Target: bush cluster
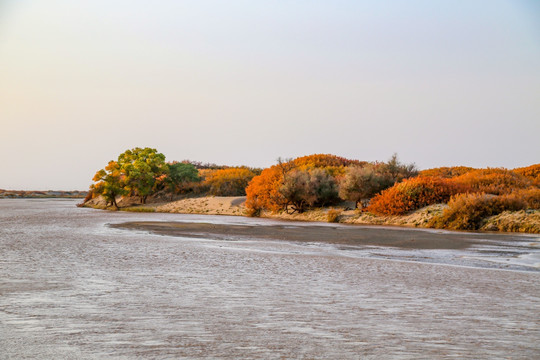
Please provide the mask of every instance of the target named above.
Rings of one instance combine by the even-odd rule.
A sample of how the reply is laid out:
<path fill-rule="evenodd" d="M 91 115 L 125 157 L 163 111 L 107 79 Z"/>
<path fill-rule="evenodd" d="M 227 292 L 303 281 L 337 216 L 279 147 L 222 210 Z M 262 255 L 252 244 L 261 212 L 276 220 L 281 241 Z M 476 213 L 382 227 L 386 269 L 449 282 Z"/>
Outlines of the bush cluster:
<path fill-rule="evenodd" d="M 341 200 L 353 201 L 357 204 L 367 201 L 375 194 L 401 180 L 416 175 L 417 171 L 414 164 L 407 165 L 399 163 L 395 154 L 387 163 L 369 163 L 356 160 L 350 160 L 330 155 L 322 155 L 318 154 L 281 162 L 265 170 L 253 179 L 246 190 L 247 196 L 246 205 L 254 215 L 258 210 L 265 209 L 273 211 L 302 212 L 311 207 L 324 206 L 330 205 Z"/>
<path fill-rule="evenodd" d="M 232 168 L 210 171 L 205 176 L 204 184 L 207 186 L 211 195 L 220 196 L 242 196 L 246 195 L 246 187 L 256 174 L 248 168 L 242 167 L 237 168 Z"/>
<path fill-rule="evenodd" d="M 490 168 L 486 169 L 478 169 L 454 178 L 455 181 L 471 189 L 471 191 L 478 192 L 483 192 L 496 195 L 507 194 L 517 189 L 524 189 L 529 187 L 532 185 L 532 181 L 526 177 L 510 170 L 499 168 Z"/>
<path fill-rule="evenodd" d="M 501 168 L 476 169 L 462 166 L 436 168 L 418 172 L 414 164 L 401 164 L 395 155 L 385 162 L 369 162 L 354 160 L 327 154 L 316 154 L 289 160 L 278 160 L 278 164 L 263 170 L 244 167 L 232 167 L 186 161 L 182 162 L 165 162 L 165 156 L 150 148 L 136 148 L 127 150 L 96 173 L 85 202 L 100 194 L 111 205 L 117 208 L 116 197 L 127 196 L 138 196 L 141 203 L 145 203 L 148 196 L 170 195 L 171 200 L 178 194 L 209 194 L 219 196 L 246 196 L 246 215 L 259 216 L 262 210 L 294 212 L 302 212 L 310 208 L 333 205 L 341 201 L 351 201 L 374 213 L 382 215 L 400 215 L 436 203 L 449 203 L 441 215 L 431 221 L 430 226 L 453 229 L 474 230 L 493 225 L 484 221 L 488 217 L 493 217 L 506 211 L 523 211 L 527 214 L 538 214 L 529 210 L 540 210 L 540 164 L 509 170 Z M 339 221 L 340 211 L 332 209 L 326 213 L 329 222 Z M 508 222 L 509 216 L 502 214 L 499 223 Z"/>
<path fill-rule="evenodd" d="M 453 167 L 443 167 L 435 168 L 424 170 L 419 173 L 419 176 L 424 176 L 449 178 L 453 178 L 467 173 L 475 170 L 474 168 L 462 166 L 455 166 Z"/>
<path fill-rule="evenodd" d="M 461 185 L 449 179 L 434 177 L 416 177 L 399 183 L 375 196 L 371 201 L 367 209 L 374 213 L 382 215 L 402 215 L 410 211 L 415 210 L 428 205 L 447 202 L 451 196 L 461 192 L 465 192 L 467 189 Z"/>
<path fill-rule="evenodd" d="M 513 169 L 513 172 L 526 177 L 530 179 L 535 185 L 540 187 L 540 164 L 536 164 L 526 167 L 525 167 Z"/>
<path fill-rule="evenodd" d="M 442 228 L 460 230 L 476 230 L 480 228 L 482 222 L 485 218 L 499 214 L 505 211 L 517 211 L 527 209 L 538 209 L 538 203 L 540 203 L 540 190 L 536 189 L 517 191 L 511 194 L 497 195 L 482 193 L 467 193 L 456 195 L 449 200 L 448 206 L 439 217 L 432 219 L 428 226 L 438 228 Z"/>

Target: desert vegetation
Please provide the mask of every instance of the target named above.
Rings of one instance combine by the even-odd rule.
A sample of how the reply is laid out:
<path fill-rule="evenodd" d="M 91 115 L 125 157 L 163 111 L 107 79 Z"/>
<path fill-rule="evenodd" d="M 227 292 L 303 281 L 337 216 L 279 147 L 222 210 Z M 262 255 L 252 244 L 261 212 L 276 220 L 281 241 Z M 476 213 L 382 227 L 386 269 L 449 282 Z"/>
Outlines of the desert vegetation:
<path fill-rule="evenodd" d="M 302 212 L 309 208 L 333 205 L 343 200 L 354 202 L 357 208 L 359 204 L 365 205 L 373 195 L 391 186 L 397 182 L 417 174 L 416 166 L 400 164 L 395 154 L 387 163 L 371 163 L 363 161 L 351 160 L 331 155 L 312 155 L 286 161 L 280 160 L 278 164 L 264 170 L 259 176 L 254 178 L 246 190 L 247 196 L 247 206 L 252 213 L 258 213 L 262 210 L 283 211 L 287 213 Z"/>
<path fill-rule="evenodd" d="M 276 164 L 264 169 L 222 166 L 191 161 L 167 162 L 164 155 L 151 148 L 134 148 L 121 154 L 96 173 L 85 202 L 100 196 L 109 208 L 119 208 L 118 199 L 136 199 L 143 211 L 150 211 L 144 205 L 149 197 L 169 200 L 210 196 L 245 197 L 243 212 L 247 216 L 298 215 L 323 209 L 327 222 L 349 221 L 353 210 L 359 219 L 373 219 L 373 223 L 380 223 L 383 218 L 409 217 L 415 212 L 430 206 L 437 206 L 438 211 L 423 211 L 421 226 L 461 230 L 483 230 L 540 232 L 540 226 L 536 224 L 540 210 L 540 164 L 515 169 L 493 168 L 477 169 L 463 166 L 435 168 L 419 171 L 415 165 L 401 163 L 396 154 L 386 161 L 371 162 L 345 158 L 328 154 L 317 154 L 291 159 L 278 159 Z"/>
<path fill-rule="evenodd" d="M 93 179 L 94 183 L 91 186 L 85 202 L 100 196 L 106 201 L 106 205 L 118 209 L 118 198 L 127 197 L 139 199 L 140 204 L 146 204 L 148 197 L 155 197 L 173 200 L 174 196 L 183 195 L 191 196 L 211 194 L 217 196 L 240 196 L 245 195 L 245 189 L 250 180 L 260 171 L 256 169 L 250 169 L 246 167 L 234 167 L 220 166 L 213 164 L 203 164 L 199 162 L 183 161 L 166 162 L 166 156 L 152 148 L 137 148 L 127 150 L 119 155 L 117 160 L 111 160 L 104 168 L 97 171 Z"/>

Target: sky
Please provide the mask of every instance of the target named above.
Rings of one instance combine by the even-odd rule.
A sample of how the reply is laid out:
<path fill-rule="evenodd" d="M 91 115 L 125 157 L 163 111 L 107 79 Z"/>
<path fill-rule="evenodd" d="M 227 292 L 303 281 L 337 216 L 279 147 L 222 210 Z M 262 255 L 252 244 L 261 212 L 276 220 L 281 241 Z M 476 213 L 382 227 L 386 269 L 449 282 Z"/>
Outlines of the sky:
<path fill-rule="evenodd" d="M 87 190 L 94 173 L 127 149 L 150 146 L 165 154 L 168 161 L 186 159 L 220 164 L 265 167 L 275 164 L 277 157 L 290 158 L 324 152 L 367 161 L 386 160 L 396 152 L 403 163 L 415 163 L 421 169 L 443 166 L 501 167 L 512 168 L 540 163 L 540 2 L 532 0 L 439 0 L 409 1 L 313 0 L 253 1 L 171 0 L 0 0 L 0 189 L 67 190 Z"/>

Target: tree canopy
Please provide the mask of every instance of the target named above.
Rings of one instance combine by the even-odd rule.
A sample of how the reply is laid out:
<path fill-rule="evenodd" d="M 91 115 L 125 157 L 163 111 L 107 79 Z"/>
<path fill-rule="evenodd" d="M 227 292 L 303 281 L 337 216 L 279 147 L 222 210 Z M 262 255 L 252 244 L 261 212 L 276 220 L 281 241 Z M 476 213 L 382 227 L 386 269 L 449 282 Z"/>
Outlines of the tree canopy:
<path fill-rule="evenodd" d="M 145 203 L 148 196 L 156 190 L 157 179 L 169 173 L 168 165 L 165 162 L 165 155 L 158 153 L 156 149 L 150 148 L 138 148 L 127 150 L 118 156 L 118 164 L 125 177 L 125 188 L 131 195 L 140 196 L 141 203 Z"/>
<path fill-rule="evenodd" d="M 106 167 L 97 171 L 93 178 L 96 183 L 91 186 L 91 190 L 93 193 L 102 195 L 108 203 L 112 205 L 116 208 L 118 208 L 116 197 L 118 196 L 127 194 L 127 191 L 124 186 L 124 176 L 117 161 L 110 161 Z"/>

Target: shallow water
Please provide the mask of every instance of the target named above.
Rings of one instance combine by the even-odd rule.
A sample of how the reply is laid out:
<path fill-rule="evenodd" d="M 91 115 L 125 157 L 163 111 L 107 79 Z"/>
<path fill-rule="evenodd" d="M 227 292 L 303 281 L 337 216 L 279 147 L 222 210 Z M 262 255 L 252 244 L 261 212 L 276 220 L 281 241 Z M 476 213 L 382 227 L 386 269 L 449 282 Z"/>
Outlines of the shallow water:
<path fill-rule="evenodd" d="M 534 246 L 540 239 L 533 236 L 490 237 L 485 243 L 466 250 L 409 250 L 375 247 L 346 247 L 317 243 L 299 243 L 249 239 L 210 240 L 166 236 L 110 228 L 105 224 L 139 220 L 212 222 L 263 226 L 280 222 L 257 219 L 187 215 L 110 212 L 76 208 L 72 200 L 5 200 L 0 203 L 0 358 L 196 358 L 341 358 L 486 358 L 532 359 L 540 357 L 540 277 L 538 252 Z M 287 223 L 291 226 L 313 226 L 308 224 Z"/>

